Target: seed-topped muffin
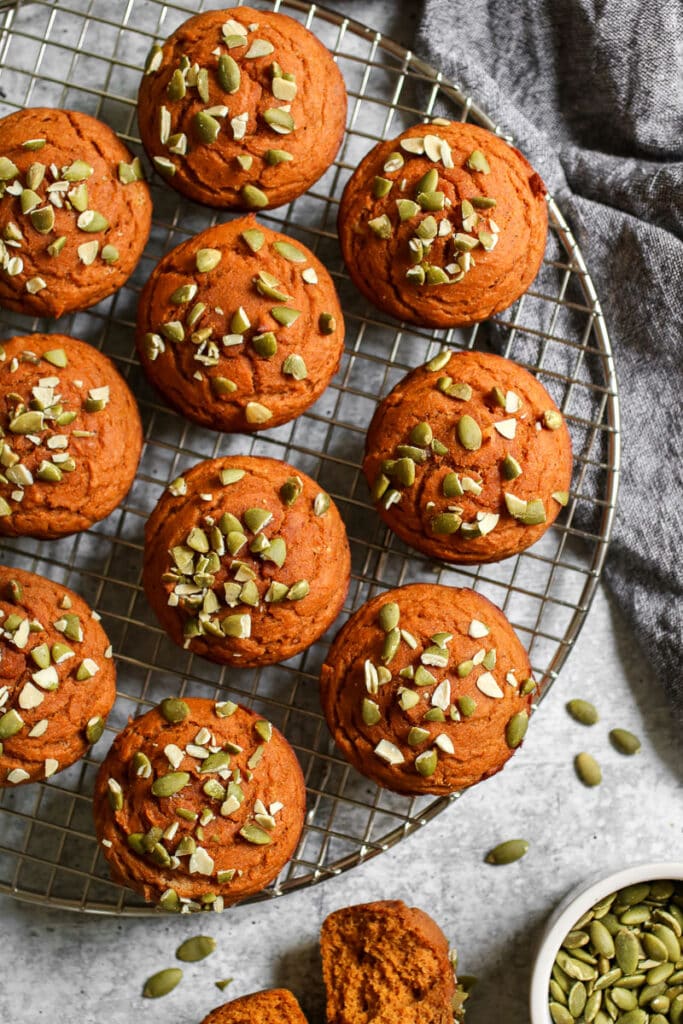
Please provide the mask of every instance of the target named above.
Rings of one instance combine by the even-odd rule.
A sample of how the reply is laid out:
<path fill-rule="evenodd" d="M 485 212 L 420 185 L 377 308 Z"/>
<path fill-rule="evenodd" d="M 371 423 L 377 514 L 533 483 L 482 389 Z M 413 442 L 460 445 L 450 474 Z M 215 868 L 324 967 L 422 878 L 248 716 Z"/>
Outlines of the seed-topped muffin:
<path fill-rule="evenodd" d="M 376 144 L 349 179 L 340 204 L 338 224 L 343 257 L 352 280 L 372 303 L 398 319 L 436 327 L 451 327 L 481 321 L 508 307 L 528 289 L 542 263 L 548 231 L 544 183 L 523 156 L 499 137 L 469 123 L 438 121 L 414 126 L 392 140 Z"/>
<path fill-rule="evenodd" d="M 169 911 L 219 910 L 261 890 L 274 879 L 295 851 L 303 827 L 306 797 L 303 776 L 296 755 L 282 734 L 266 720 L 233 702 L 193 698 L 170 698 L 130 723 L 116 738 L 99 771 L 94 792 L 95 829 L 114 880 L 140 892 L 146 899 Z"/>
<path fill-rule="evenodd" d="M 152 204 L 139 159 L 135 159 L 107 125 L 81 112 L 48 108 L 27 108 L 0 119 L 0 305 L 19 312 L 54 318 L 89 307 L 118 290 L 130 277 L 144 249 L 150 231 Z"/>
<path fill-rule="evenodd" d="M 495 562 L 523 550 L 540 538 L 567 503 L 572 469 L 571 440 L 563 416 L 539 380 L 513 362 L 495 355 L 471 351 L 452 353 L 445 350 L 425 365 L 409 373 L 378 406 L 368 431 L 363 468 L 380 516 L 403 541 L 427 555 L 457 563 Z"/>
<path fill-rule="evenodd" d="M 110 643 L 99 622 L 99 616 L 74 592 L 43 577 L 3 565 L 0 569 L 0 788 L 49 778 L 77 761 L 102 735 L 105 720 L 114 703 L 116 675 Z"/>
<path fill-rule="evenodd" d="M 305 246 L 246 217 L 204 231 L 167 254 L 156 267 L 144 289 L 138 308 L 137 345 L 141 362 L 151 381 L 180 413 L 205 426 L 221 431 L 253 431 L 277 426 L 299 415 L 321 395 L 339 366 L 344 343 L 344 321 L 334 286 L 326 269 Z"/>
<path fill-rule="evenodd" d="M 416 583 L 382 594 L 363 605 L 338 632 L 321 671 L 321 702 L 331 733 L 341 753 L 362 773 L 391 790 L 404 794 L 451 793 L 472 785 L 500 770 L 525 737 L 534 684 L 527 654 L 501 610 L 472 590 Z"/>
<path fill-rule="evenodd" d="M 170 638 L 193 652 L 217 662 L 247 667 L 284 661 L 312 644 L 331 625 L 344 603 L 350 576 L 350 555 L 345 528 L 335 505 L 310 477 L 283 462 L 268 458 L 233 456 L 202 462 L 169 486 L 151 515 L 146 530 L 143 582 L 148 600 Z"/>
<path fill-rule="evenodd" d="M 346 95 L 343 78 L 330 53 L 307 28 L 286 15 L 243 7 L 204 12 L 188 19 L 160 46 L 155 44 L 149 55 L 139 93 L 138 117 L 142 141 L 158 172 L 178 191 L 199 202 L 222 208 L 253 209 L 280 206 L 307 191 L 333 161 L 343 137 L 346 115 Z"/>
<path fill-rule="evenodd" d="M 142 446 L 142 430 L 137 405 L 125 381 L 107 357 L 91 346 L 65 335 L 36 334 L 11 338 L 3 344 L 0 365 L 0 534 L 50 539 L 83 530 L 110 514 L 126 495 L 134 479 Z"/>
<path fill-rule="evenodd" d="M 391 900 L 353 906 L 335 911 L 324 920 L 320 940 L 324 980 L 327 994 L 327 1024 L 367 1024 L 380 1021 L 385 1024 L 449 1024 L 461 1019 L 460 1007 L 466 997 L 461 988 L 456 989 L 454 966 L 445 935 L 433 919 L 422 910 L 409 907 L 401 901 Z"/>
<path fill-rule="evenodd" d="M 294 995 L 286 989 L 270 989 L 244 996 L 216 1008 L 203 1020 L 202 1024 L 308 1024 Z"/>

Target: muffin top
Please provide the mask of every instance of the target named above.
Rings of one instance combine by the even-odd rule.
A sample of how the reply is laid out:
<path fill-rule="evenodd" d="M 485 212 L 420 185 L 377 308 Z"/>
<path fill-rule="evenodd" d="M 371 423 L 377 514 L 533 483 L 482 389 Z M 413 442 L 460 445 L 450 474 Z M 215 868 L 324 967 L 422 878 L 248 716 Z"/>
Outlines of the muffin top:
<path fill-rule="evenodd" d="M 116 738 L 99 771 L 94 793 L 94 810 L 97 833 L 114 879 L 130 886 L 168 910 L 218 909 L 261 890 L 275 877 L 294 852 L 304 823 L 305 785 L 296 755 L 282 734 L 264 718 L 228 700 L 216 702 L 201 698 L 168 699 L 130 723 Z"/>
<path fill-rule="evenodd" d="M 48 778 L 75 762 L 102 735 L 105 719 L 114 703 L 116 674 L 110 644 L 96 614 L 72 591 L 43 577 L 14 568 L 1 566 L 0 576 L 0 787 Z"/>
<path fill-rule="evenodd" d="M 334 286 L 326 269 L 308 249 L 299 242 L 259 224 L 249 215 L 204 231 L 168 253 L 155 268 L 143 292 L 138 309 L 137 346 L 144 370 L 170 403 L 184 415 L 212 429 L 227 431 L 251 431 L 273 427 L 296 417 L 320 395 L 339 366 L 344 340 L 344 322 Z"/>
<path fill-rule="evenodd" d="M 300 23 L 285 15 L 244 7 L 200 13 L 184 22 L 163 45 L 152 47 L 140 88 L 138 114 L 142 140 L 155 166 L 169 184 L 196 201 L 217 207 L 251 209 L 280 206 L 306 191 L 332 163 L 343 136 L 346 113 L 346 95 L 343 78 L 329 51 Z"/>
<path fill-rule="evenodd" d="M 430 556 L 458 563 L 495 562 L 525 549 L 539 539 L 567 503 L 572 464 L 571 441 L 564 419 L 548 393 L 535 377 L 511 361 L 495 355 L 471 351 L 453 353 L 444 351 L 425 365 L 409 373 L 379 405 L 368 431 L 363 468 L 380 516 L 403 541 Z"/>
<path fill-rule="evenodd" d="M 419 908 L 409 907 L 401 900 L 386 900 L 343 908 L 330 914 L 323 923 L 320 940 L 324 978 L 327 995 L 327 1020 L 336 1024 L 357 1024 L 361 1021 L 381 1021 L 385 1024 L 453 1024 L 456 992 L 454 970 L 446 937 L 433 919 Z M 357 1013 L 358 1006 L 367 1007 L 367 1013 L 360 1017 Z"/>
<path fill-rule="evenodd" d="M 203 1020 L 201 1024 L 308 1024 L 294 995 L 286 989 L 270 989 L 243 996 L 216 1008 Z"/>
<path fill-rule="evenodd" d="M 169 486 L 150 517 L 146 529 L 143 581 L 148 600 L 171 639 L 192 651 L 213 660 L 243 666 L 274 663 L 289 658 L 315 641 L 337 617 L 347 592 L 351 559 L 345 529 L 335 505 L 310 477 L 282 461 L 259 457 L 231 456 L 200 463 Z"/>
<path fill-rule="evenodd" d="M 476 783 L 501 769 L 525 735 L 531 696 L 535 688 L 527 654 L 501 610 L 475 591 L 428 584 L 413 584 L 382 594 L 362 606 L 345 624 L 330 649 L 321 672 L 321 701 L 332 735 L 341 752 L 359 771 L 395 792 L 410 794 L 454 792 Z"/>
<path fill-rule="evenodd" d="M 376 144 L 349 179 L 340 206 L 338 224 L 343 256 L 352 280 L 373 303 L 397 318 L 426 326 L 449 327 L 480 321 L 507 307 L 527 289 L 539 270 L 546 244 L 547 218 L 544 183 L 522 155 L 496 135 L 468 123 L 439 121 L 414 126 L 393 140 Z"/>
<path fill-rule="evenodd" d="M 0 533 L 48 538 L 84 530 L 110 513 L 124 497 L 135 475 L 142 444 L 142 430 L 137 406 L 129 388 L 107 357 L 91 346 L 68 336 L 53 334 L 37 334 L 12 338 L 3 343 L 0 361 L 0 426 L 3 438 L 0 449 Z"/>
<path fill-rule="evenodd" d="M 92 305 L 121 287 L 134 270 L 149 236 L 152 206 L 139 159 L 135 159 L 107 125 L 81 112 L 49 108 L 27 108 L 0 119 L 0 305 L 16 311 L 54 318 Z"/>

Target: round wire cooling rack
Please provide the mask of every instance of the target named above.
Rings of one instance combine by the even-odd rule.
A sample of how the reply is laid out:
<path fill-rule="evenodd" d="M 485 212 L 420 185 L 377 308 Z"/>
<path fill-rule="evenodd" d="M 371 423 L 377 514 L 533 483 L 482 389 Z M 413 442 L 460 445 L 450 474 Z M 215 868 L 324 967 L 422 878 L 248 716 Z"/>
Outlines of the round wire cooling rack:
<path fill-rule="evenodd" d="M 0 311 L 1 336 L 53 329 L 87 339 L 112 357 L 139 399 L 147 439 L 136 482 L 123 505 L 88 532 L 50 543 L 24 539 L 3 543 L 3 562 L 45 574 L 78 590 L 99 612 L 118 656 L 119 693 L 104 736 L 88 756 L 46 783 L 0 790 L 0 890 L 24 900 L 101 913 L 152 914 L 139 897 L 111 883 L 93 833 L 90 795 L 98 764 L 113 736 L 128 720 L 169 694 L 235 697 L 269 718 L 285 733 L 300 757 L 308 789 L 307 823 L 296 855 L 258 900 L 276 896 L 337 874 L 388 848 L 443 810 L 453 798 L 405 798 L 377 788 L 342 761 L 334 749 L 319 709 L 316 682 L 330 634 L 288 663 L 259 670 L 230 670 L 193 657 L 168 641 L 147 607 L 140 582 L 144 522 L 167 482 L 200 459 L 238 452 L 284 458 L 311 475 L 334 497 L 346 522 L 352 549 L 352 580 L 342 619 L 380 590 L 416 580 L 472 587 L 501 606 L 525 644 L 544 694 L 558 673 L 585 619 L 604 561 L 613 518 L 619 473 L 619 406 L 610 343 L 595 290 L 577 244 L 555 203 L 549 199 L 550 231 L 545 260 L 535 284 L 519 302 L 491 322 L 461 332 L 421 329 L 392 322 L 361 299 L 346 276 L 335 238 L 336 209 L 347 178 L 371 145 L 443 110 L 498 132 L 497 126 L 459 88 L 390 39 L 326 9 L 295 0 L 252 0 L 252 7 L 286 12 L 304 23 L 330 48 L 345 77 L 349 96 L 348 128 L 336 162 L 308 193 L 285 207 L 262 214 L 264 220 L 310 246 L 332 271 L 346 316 L 347 344 L 340 371 L 319 402 L 297 420 L 253 437 L 214 434 L 183 420 L 161 404 L 141 373 L 134 352 L 133 331 L 138 293 L 158 258 L 185 238 L 215 223 L 221 216 L 186 201 L 150 174 L 155 216 L 151 238 L 138 269 L 123 290 L 91 310 L 65 318 L 56 325 Z M 495 565 L 458 567 L 431 562 L 408 550 L 385 529 L 370 504 L 360 469 L 365 430 L 377 403 L 406 372 L 444 348 L 494 348 L 537 374 L 563 411 L 571 431 L 576 465 L 569 504 L 553 527 L 529 550 Z M 172 32 L 191 12 L 228 4 L 150 0 L 35 0 L 10 7 L 0 0 L 0 116 L 27 105 L 70 107 L 101 117 L 138 153 L 134 100 L 149 45 Z"/>

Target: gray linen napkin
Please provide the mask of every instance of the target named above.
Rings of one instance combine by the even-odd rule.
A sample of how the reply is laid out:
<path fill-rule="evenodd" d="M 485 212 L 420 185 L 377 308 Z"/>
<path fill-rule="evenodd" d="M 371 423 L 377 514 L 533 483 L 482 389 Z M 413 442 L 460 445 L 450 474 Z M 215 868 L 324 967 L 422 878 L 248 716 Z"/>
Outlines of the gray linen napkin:
<path fill-rule="evenodd" d="M 669 696 L 676 715 L 683 721 L 683 667 L 681 657 L 683 594 L 683 545 L 681 424 L 683 310 L 683 7 L 678 0 L 645 3 L 638 0 L 474 0 L 425 0 L 416 51 L 472 95 L 535 165 L 554 194 L 581 247 L 602 305 L 615 354 L 623 417 L 623 471 L 618 512 L 605 577 Z"/>

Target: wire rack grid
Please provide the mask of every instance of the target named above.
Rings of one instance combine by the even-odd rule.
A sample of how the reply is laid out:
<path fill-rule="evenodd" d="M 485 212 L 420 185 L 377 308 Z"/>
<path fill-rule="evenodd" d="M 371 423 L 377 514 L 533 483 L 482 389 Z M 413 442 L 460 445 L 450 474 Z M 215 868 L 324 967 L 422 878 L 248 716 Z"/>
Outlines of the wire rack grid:
<path fill-rule="evenodd" d="M 182 199 L 150 172 L 155 214 L 152 236 L 136 273 L 114 297 L 54 325 L 0 311 L 1 336 L 54 329 L 86 339 L 113 358 L 139 400 L 147 439 L 137 479 L 125 502 L 109 518 L 86 533 L 48 543 L 23 539 L 3 543 L 3 560 L 71 585 L 98 609 L 117 655 L 120 691 L 104 737 L 85 759 L 43 784 L 0 790 L 0 890 L 25 900 L 100 913 L 148 914 L 152 910 L 133 894 L 111 883 L 93 833 L 90 796 L 97 767 L 113 736 L 128 720 L 169 694 L 235 697 L 271 719 L 287 736 L 301 760 L 308 791 L 307 823 L 296 856 L 258 900 L 270 898 L 335 875 L 377 854 L 427 822 L 447 806 L 450 799 L 404 798 L 379 789 L 355 772 L 335 752 L 319 709 L 316 682 L 330 634 L 289 663 L 259 670 L 228 670 L 181 652 L 163 634 L 146 605 L 140 582 L 144 522 L 167 482 L 200 459 L 237 451 L 285 459 L 313 476 L 334 497 L 347 524 L 352 550 L 352 580 L 342 619 L 378 591 L 407 582 L 425 581 L 472 587 L 502 607 L 528 649 L 544 693 L 557 674 L 582 625 L 602 569 L 611 528 L 619 476 L 619 408 L 612 354 L 598 299 L 581 254 L 556 204 L 549 200 L 551 230 L 545 260 L 531 291 L 495 321 L 463 331 L 424 330 L 390 321 L 361 299 L 346 276 L 336 241 L 336 212 L 345 181 L 371 145 L 445 109 L 452 118 L 475 121 L 497 132 L 499 128 L 460 89 L 390 39 L 326 9 L 295 0 L 254 0 L 252 6 L 287 13 L 303 22 L 330 48 L 344 75 L 349 95 L 348 128 L 336 162 L 306 195 L 262 218 L 315 250 L 334 276 L 346 317 L 347 343 L 340 372 L 318 402 L 298 420 L 253 437 L 221 435 L 197 427 L 168 411 L 147 384 L 134 355 L 133 334 L 137 297 L 155 262 L 174 245 L 223 217 Z M 444 348 L 493 348 L 536 373 L 562 408 L 573 437 L 575 468 L 569 504 L 560 519 L 532 549 L 499 564 L 459 568 L 428 561 L 403 546 L 385 529 L 372 509 L 360 469 L 365 430 L 377 403 L 407 371 Z M 225 4 L 150 0 L 40 0 L 17 4 L 0 15 L 0 116 L 28 105 L 71 107 L 104 119 L 138 153 L 134 103 L 142 65 L 152 41 L 162 39 L 192 12 Z"/>

